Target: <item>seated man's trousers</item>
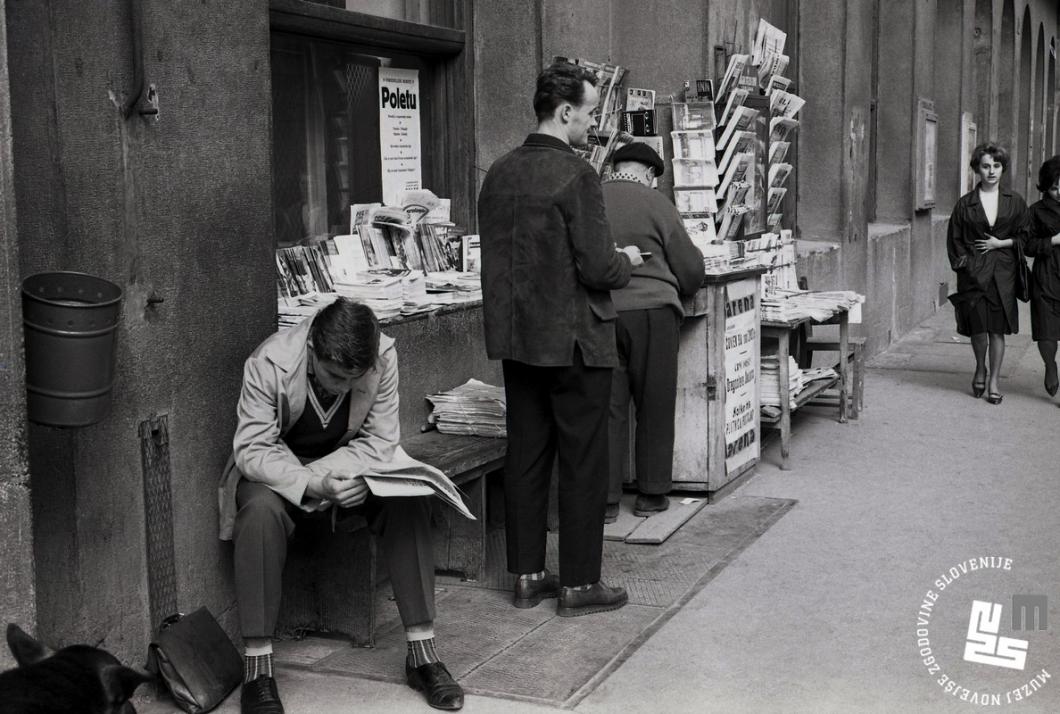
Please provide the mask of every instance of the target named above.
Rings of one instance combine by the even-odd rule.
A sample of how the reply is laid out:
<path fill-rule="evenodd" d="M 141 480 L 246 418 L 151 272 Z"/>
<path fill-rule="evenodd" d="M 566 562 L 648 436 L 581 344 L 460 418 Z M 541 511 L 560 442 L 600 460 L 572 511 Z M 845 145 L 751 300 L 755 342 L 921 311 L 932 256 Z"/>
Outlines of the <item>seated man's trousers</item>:
<path fill-rule="evenodd" d="M 274 635 L 281 603 L 283 570 L 286 560 L 289 539 L 294 536 L 297 522 L 306 518 L 331 518 L 328 512 L 307 514 L 294 506 L 263 484 L 242 479 L 237 490 L 237 512 L 233 536 L 235 586 L 242 636 L 246 638 L 270 637 Z M 363 505 L 340 511 L 340 521 L 352 514 L 359 514 L 366 519 L 370 531 L 378 540 L 386 563 L 402 622 L 405 627 L 433 622 L 435 616 L 433 547 L 430 526 L 430 505 L 427 497 L 379 498 L 370 495 Z"/>

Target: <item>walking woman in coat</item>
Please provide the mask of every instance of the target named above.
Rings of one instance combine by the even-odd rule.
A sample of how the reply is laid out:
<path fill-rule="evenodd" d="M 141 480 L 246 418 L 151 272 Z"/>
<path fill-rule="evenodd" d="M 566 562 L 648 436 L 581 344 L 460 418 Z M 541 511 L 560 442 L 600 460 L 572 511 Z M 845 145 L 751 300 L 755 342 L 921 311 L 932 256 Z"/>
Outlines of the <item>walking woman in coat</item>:
<path fill-rule="evenodd" d="M 1029 223 L 1029 213 L 1024 200 L 1018 193 L 1000 187 L 1001 178 L 1010 165 L 1007 150 L 994 143 L 988 142 L 975 147 L 970 165 L 980 181 L 974 190 L 958 199 L 950 218 L 947 239 L 948 258 L 957 278 L 957 290 L 950 298 L 956 313 L 957 333 L 971 338 L 976 364 L 972 385 L 973 394 L 977 399 L 986 391 L 989 404 L 1000 404 L 1002 400 L 999 380 L 1005 349 L 1005 335 L 1019 332 L 1016 292 L 1017 243 L 1025 240 Z"/>
<path fill-rule="evenodd" d="M 1032 338 L 1036 341 L 1045 366 L 1044 386 L 1050 397 L 1057 394 L 1059 383 L 1056 360 L 1057 344 L 1060 337 L 1060 154 L 1045 161 L 1040 168 L 1037 188 L 1044 194 L 1042 199 L 1031 206 L 1031 232 L 1026 242 L 1026 255 L 1034 257 L 1031 296 L 1031 314 Z"/>

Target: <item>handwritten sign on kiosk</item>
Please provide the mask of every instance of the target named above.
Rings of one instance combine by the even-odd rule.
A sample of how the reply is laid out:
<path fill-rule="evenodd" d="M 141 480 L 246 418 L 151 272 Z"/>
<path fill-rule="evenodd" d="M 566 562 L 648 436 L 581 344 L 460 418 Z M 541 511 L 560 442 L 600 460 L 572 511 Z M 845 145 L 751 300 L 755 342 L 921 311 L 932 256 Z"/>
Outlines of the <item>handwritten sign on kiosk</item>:
<path fill-rule="evenodd" d="M 398 205 L 399 196 L 406 191 L 422 188 L 420 125 L 420 109 L 421 100 L 418 70 L 399 69 L 379 67 L 380 134 L 382 181 L 382 198 L 385 205 Z"/>

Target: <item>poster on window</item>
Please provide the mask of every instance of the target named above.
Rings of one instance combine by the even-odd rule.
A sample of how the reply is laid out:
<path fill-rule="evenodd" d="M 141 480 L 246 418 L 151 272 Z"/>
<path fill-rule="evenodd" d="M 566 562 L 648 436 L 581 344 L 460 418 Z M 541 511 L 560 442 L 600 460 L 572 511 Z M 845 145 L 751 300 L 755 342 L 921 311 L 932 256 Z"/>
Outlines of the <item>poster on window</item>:
<path fill-rule="evenodd" d="M 382 172 L 382 197 L 384 205 L 395 206 L 404 191 L 422 189 L 420 126 L 420 90 L 418 70 L 399 69 L 379 67 L 381 168 Z"/>
<path fill-rule="evenodd" d="M 757 461 L 759 454 L 757 380 L 758 362 L 758 325 L 756 303 L 758 292 L 758 279 L 734 281 L 726 286 L 725 302 L 724 363 L 724 404 L 725 460 L 727 474 L 736 473 L 749 462 Z"/>

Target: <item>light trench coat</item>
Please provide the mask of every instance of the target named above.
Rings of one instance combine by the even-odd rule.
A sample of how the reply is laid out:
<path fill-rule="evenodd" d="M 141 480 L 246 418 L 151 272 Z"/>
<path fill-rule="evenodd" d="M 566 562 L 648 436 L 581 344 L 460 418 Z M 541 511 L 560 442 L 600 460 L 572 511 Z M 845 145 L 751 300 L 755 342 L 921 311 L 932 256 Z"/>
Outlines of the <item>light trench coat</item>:
<path fill-rule="evenodd" d="M 319 459 L 304 464 L 285 444 L 283 437 L 302 415 L 307 402 L 308 377 L 307 372 L 311 316 L 298 325 L 276 333 L 265 340 L 246 360 L 242 388 L 237 408 L 238 422 L 233 441 L 233 449 L 221 477 L 219 487 L 219 538 L 231 541 L 236 513 L 236 491 L 241 478 L 263 483 L 289 502 L 307 512 L 328 508 L 329 502 L 303 497 L 312 475 L 332 471 L 350 475 L 394 473 L 424 469 L 440 474 L 435 468 L 410 458 L 399 445 L 400 437 L 397 357 L 393 338 L 380 335 L 379 360 L 351 389 L 349 418 L 346 431 L 333 452 Z"/>

